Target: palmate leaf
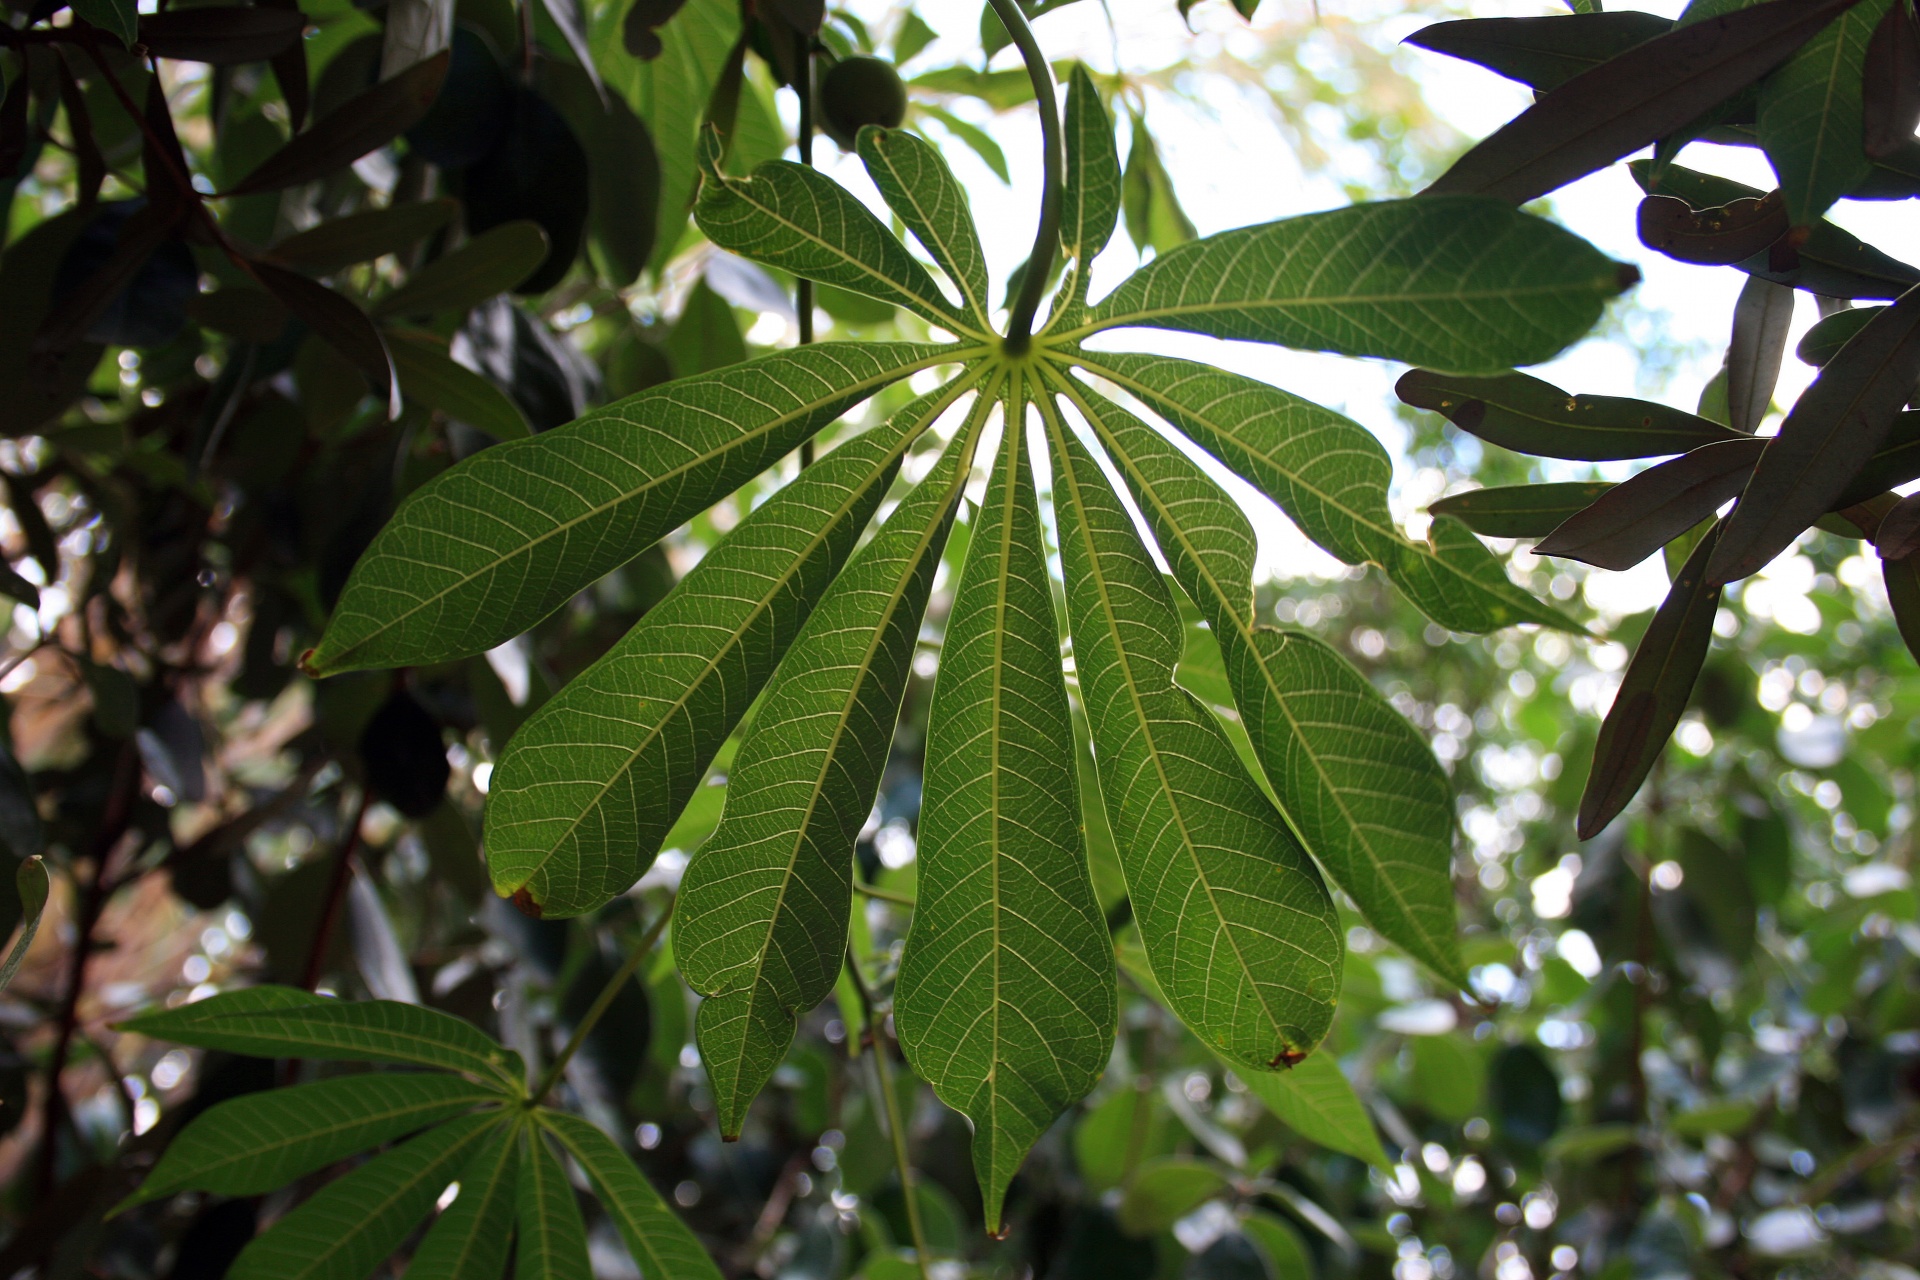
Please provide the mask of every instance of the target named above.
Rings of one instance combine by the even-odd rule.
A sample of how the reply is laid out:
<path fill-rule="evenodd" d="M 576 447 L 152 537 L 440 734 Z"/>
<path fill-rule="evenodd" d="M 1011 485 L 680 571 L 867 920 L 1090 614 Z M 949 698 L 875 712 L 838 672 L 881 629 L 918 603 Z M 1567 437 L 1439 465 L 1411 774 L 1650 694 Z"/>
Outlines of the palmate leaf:
<path fill-rule="evenodd" d="M 962 348 L 889 343 L 825 343 L 778 353 L 703 376 L 677 380 L 596 411 L 563 428 L 492 447 L 442 474 L 410 495 L 357 563 L 321 642 L 304 663 L 313 674 L 444 661 L 483 652 L 533 625 L 583 588 L 768 467 L 841 413 L 889 384 L 960 355 Z"/>
<path fill-rule="evenodd" d="M 521 1127 L 516 1214 L 516 1280 L 593 1280 L 585 1226 L 573 1188 L 539 1125 L 529 1124 Z"/>
<path fill-rule="evenodd" d="M 527 1124 L 522 1115 L 494 1126 L 458 1173 L 459 1192 L 451 1205 L 440 1213 L 415 1252 L 406 1273 L 413 1280 L 494 1280 L 503 1272 L 512 1236 L 503 1226 L 515 1211 L 519 1137 Z"/>
<path fill-rule="evenodd" d="M 832 450 L 752 513 L 613 648 L 530 719 L 512 739 L 496 770 L 486 812 L 486 849 L 496 889 L 547 915 L 568 916 L 594 909 L 639 879 L 722 744 L 759 692 L 816 602 L 848 558 L 912 444 L 972 383 L 962 378 L 911 403 L 888 422 Z"/>
<path fill-rule="evenodd" d="M 813 1007 L 832 989 L 845 949 L 854 840 L 872 808 L 932 580 L 993 394 L 979 395 L 964 427 L 926 478 L 908 495 L 829 589 L 783 660 L 734 762 L 721 824 L 688 865 L 677 908 L 675 953 L 688 984 L 705 997 L 696 1020 L 696 1038 L 710 1077 L 723 1135 L 737 1135 L 746 1109 L 786 1052 L 798 1013 Z"/>
<path fill-rule="evenodd" d="M 1310 1051 L 1326 1033 L 1339 984 L 1342 939 L 1331 900 L 1311 862 L 1204 709 L 1172 680 L 1181 640 L 1179 620 L 1163 579 L 1141 546 L 1125 509 L 1050 401 L 1041 400 L 1053 466 L 1053 492 L 1076 663 L 1090 719 L 1102 795 L 1116 838 L 1131 900 L 1154 971 L 1173 1008 L 1207 1045 L 1241 1067 L 1274 1070 Z"/>
<path fill-rule="evenodd" d="M 1838 199 L 1866 179 L 1871 167 L 1865 151 L 1862 79 L 1868 44 L 1893 0 L 1860 0 L 1825 26 L 1760 84 L 1756 125 L 1759 140 L 1775 170 L 1793 224 L 1810 225 Z"/>
<path fill-rule="evenodd" d="M 720 1272 L 682 1221 L 664 1203 L 642 1173 L 603 1131 L 586 1121 L 565 1113 L 543 1109 L 538 1114 L 539 1121 L 581 1167 L 647 1280 L 719 1280 Z"/>
<path fill-rule="evenodd" d="M 1178 580 L 1207 618 L 1221 649 L 1229 686 L 1259 761 L 1296 832 L 1379 932 L 1452 982 L 1466 984 L 1457 945 L 1451 873 L 1453 812 L 1448 780 L 1421 736 L 1336 652 L 1306 634 L 1254 627 L 1252 580 L 1255 544 L 1252 528 L 1237 506 L 1170 441 L 1125 411 L 1060 377 L 1056 383 L 1087 420 L 1121 473 Z"/>
<path fill-rule="evenodd" d="M 1015 392 L 984 503 L 973 523 L 929 715 L 923 801 L 918 831 L 918 901 L 895 989 L 895 1015 L 903 1050 L 940 1097 L 972 1120 L 974 1161 L 990 1234 L 999 1234 L 1002 1200 L 1028 1149 L 1056 1117 L 1091 1090 L 1111 1054 L 1117 1012 L 1112 952 L 1082 848 L 1074 745 L 1040 521 L 1024 439 L 1022 398 Z"/>
<path fill-rule="evenodd" d="M 969 313 L 983 332 L 990 328 L 990 288 L 985 256 L 971 216 L 965 191 L 953 176 L 939 150 L 911 133 L 869 126 L 862 129 L 856 141 L 861 160 L 889 206 L 928 251 L 961 294 Z"/>

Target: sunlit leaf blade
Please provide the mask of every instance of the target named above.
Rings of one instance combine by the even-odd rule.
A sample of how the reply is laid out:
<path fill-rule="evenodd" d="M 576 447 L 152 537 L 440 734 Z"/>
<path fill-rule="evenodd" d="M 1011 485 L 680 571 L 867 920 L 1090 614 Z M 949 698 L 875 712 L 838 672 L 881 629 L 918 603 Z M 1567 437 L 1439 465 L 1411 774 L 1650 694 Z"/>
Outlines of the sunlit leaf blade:
<path fill-rule="evenodd" d="M 288 987 L 262 986 L 224 993 L 172 1009 L 138 1015 L 119 1024 L 123 1029 L 178 1043 L 258 1056 L 401 1063 L 459 1071 L 517 1090 L 523 1085 L 524 1069 L 518 1057 L 463 1020 L 438 1010 L 391 1001 L 341 1001 Z"/>
<path fill-rule="evenodd" d="M 1462 430 L 1501 446 L 1537 456 L 1594 461 L 1627 459 L 1679 453 L 1716 441 L 1742 438 L 1740 434 L 1723 425 L 1665 405 L 1620 397 L 1570 394 L 1543 380 L 1517 373 L 1471 379 L 1417 368 L 1400 377 L 1395 389 L 1402 402 L 1441 413 Z"/>
<path fill-rule="evenodd" d="M 1074 748 L 1041 526 L 1019 415 L 1011 415 L 986 497 L 973 524 L 942 654 L 928 725 L 915 911 L 896 987 L 895 1014 L 900 1040 L 917 1072 L 972 1122 L 974 1162 L 990 1234 L 998 1235 L 1005 1191 L 1035 1140 L 1097 1081 L 1112 1051 L 1117 1007 L 1112 949 L 1082 849 Z"/>
<path fill-rule="evenodd" d="M 1112 122 L 1083 63 L 1075 65 L 1068 88 L 1065 121 L 1066 180 L 1063 189 L 1061 231 L 1062 249 L 1075 260 L 1075 287 L 1083 296 L 1090 262 L 1105 248 L 1117 225 L 1121 204 L 1122 175 Z"/>
<path fill-rule="evenodd" d="M 1561 85 L 1467 153 L 1426 190 L 1428 194 L 1481 194 L 1521 205 L 1692 124 L 1699 117 L 1774 68 L 1856 0 L 1774 0 L 1770 3 L 1702 19 L 1629 49 Z"/>
<path fill-rule="evenodd" d="M 1707 580 L 1718 585 L 1750 575 L 1768 563 L 1826 511 L 1885 440 L 1902 406 L 1911 398 L 1920 379 L 1920 288 L 1915 288 L 1875 316 L 1829 362 L 1788 414 L 1777 435 L 1770 439 L 1722 533 L 1707 571 Z"/>
<path fill-rule="evenodd" d="M 498 1112 L 449 1121 L 328 1184 L 250 1243 L 228 1272 L 232 1280 L 364 1280 L 402 1244 L 488 1136 L 503 1131 L 510 1121 Z"/>
<path fill-rule="evenodd" d="M 822 343 L 661 386 L 593 412 L 566 427 L 492 447 L 442 474 L 410 495 L 356 565 L 322 640 L 305 664 L 314 674 L 436 662 L 486 651 L 540 621 L 568 598 L 772 464 L 845 410 L 882 387 L 952 357 L 954 348 L 890 343 Z"/>
<path fill-rule="evenodd" d="M 36 854 L 23 859 L 16 873 L 16 887 L 21 906 L 21 926 L 19 935 L 0 967 L 0 991 L 4 990 L 12 981 L 34 940 L 49 896 L 50 884 L 43 859 Z"/>
<path fill-rule="evenodd" d="M 1109 380 L 1173 424 L 1280 505 L 1308 537 L 1348 564 L 1375 562 L 1437 623 L 1461 631 L 1483 631 L 1526 620 L 1573 630 L 1575 625 L 1514 586 L 1484 547 L 1448 541 L 1438 548 L 1408 542 L 1393 523 L 1386 500 L 1392 469 L 1383 447 L 1364 428 L 1337 413 L 1261 382 L 1192 362 L 1157 356 L 1076 352 L 1073 359 L 1088 371 Z"/>
<path fill-rule="evenodd" d="M 831 992 L 845 951 L 854 840 L 868 816 L 888 751 L 919 627 L 989 398 L 978 398 L 962 434 L 830 587 L 778 668 L 733 764 L 721 824 L 688 864 L 677 907 L 675 949 L 685 979 L 703 997 L 695 1029 L 723 1134 L 738 1134 L 745 1111 L 788 1048 L 798 1016 Z"/>
<path fill-rule="evenodd" d="M 1310 1051 L 1325 1036 L 1338 992 L 1343 942 L 1330 897 L 1311 862 L 1206 711 L 1172 679 L 1182 642 L 1179 619 L 1166 585 L 1094 459 L 1070 433 L 1052 401 L 1042 400 L 1053 471 L 1053 495 L 1077 670 L 1090 721 L 1102 796 L 1117 841 L 1130 899 L 1155 974 L 1172 1007 L 1203 1042 L 1241 1067 L 1274 1070 Z"/>
<path fill-rule="evenodd" d="M 947 275 L 963 299 L 969 313 L 982 329 L 990 328 L 990 288 L 986 263 L 965 190 L 957 182 L 937 148 L 910 132 L 872 127 L 861 129 L 857 142 L 859 155 L 886 202 Z"/>
<path fill-rule="evenodd" d="M 1760 277 L 1749 277 L 1736 303 L 1727 360 L 1729 421 L 1734 430 L 1753 433 L 1768 412 L 1783 360 L 1794 307 L 1795 291 Z"/>
<path fill-rule="evenodd" d="M 519 1138 L 525 1123 L 501 1123 L 483 1141 L 458 1174 L 459 1191 L 452 1204 L 439 1213 L 410 1261 L 406 1275 L 413 1280 L 498 1280 L 504 1269 L 513 1235 L 505 1226 L 514 1216 L 519 1158 Z"/>
<path fill-rule="evenodd" d="M 515 1280 L 592 1280 L 593 1274 L 584 1222 L 575 1193 L 566 1173 L 537 1125 L 527 1124 L 520 1133 L 520 1159 L 517 1186 Z"/>
<path fill-rule="evenodd" d="M 1828 23 L 1760 84 L 1756 132 L 1779 180 L 1793 224 L 1808 225 L 1868 175 L 1870 168 L 1864 147 L 1862 80 L 1868 46 L 1875 29 L 1894 0 L 1861 0 Z"/>
<path fill-rule="evenodd" d="M 576 1116 L 541 1109 L 539 1119 L 581 1167 L 647 1280 L 719 1280 L 720 1272 L 683 1223 L 665 1204 L 637 1167 L 599 1128 Z"/>
<path fill-rule="evenodd" d="M 1594 837 L 1628 804 L 1646 777 L 1685 710 L 1709 646 L 1722 588 L 1707 582 L 1707 565 L 1725 526 L 1723 521 L 1705 535 L 1685 562 L 1630 660 L 1615 699 L 1600 729 L 1591 772 L 1578 810 L 1577 831 L 1582 840 Z"/>
<path fill-rule="evenodd" d="M 1644 471 L 1611 489 L 1590 506 L 1572 516 L 1533 548 L 1536 555 L 1570 558 L 1613 571 L 1626 571 L 1714 513 L 1739 494 L 1768 442 L 1750 438 L 1706 445 Z"/>
<path fill-rule="evenodd" d="M 501 1098 L 501 1091 L 453 1076 L 382 1072 L 343 1077 L 234 1097 L 196 1116 L 177 1137 L 125 1207 L 189 1189 L 233 1196 L 266 1194 L 323 1167 Z"/>
<path fill-rule="evenodd" d="M 1471 19 L 1434 23 L 1406 38 L 1405 43 L 1474 63 L 1544 93 L 1623 52 L 1672 30 L 1673 22 L 1658 15 L 1631 10 L 1533 17 Z"/>
<path fill-rule="evenodd" d="M 958 381 L 913 402 L 887 422 L 832 450 L 755 510 L 611 650 L 538 711 L 511 740 L 495 771 L 486 812 L 486 853 L 497 890 L 548 916 L 568 916 L 591 910 L 623 891 L 643 873 L 713 759 L 854 547 L 914 441 L 967 387 Z"/>
<path fill-rule="evenodd" d="M 977 334 L 982 331 L 949 303 L 931 276 L 877 217 L 837 182 L 815 170 L 783 159 L 762 163 L 750 178 L 737 178 L 706 168 L 695 212 L 697 225 L 716 245 L 753 260 L 904 307 L 932 323 L 960 333 Z M 715 143 L 709 134 L 707 162 L 713 164 Z"/>
<path fill-rule="evenodd" d="M 1139 270 L 1093 310 L 1089 328 L 1150 326 L 1474 372 L 1498 370 L 1547 360 L 1591 329 L 1606 301 L 1637 281 L 1637 272 L 1613 261 L 1565 229 L 1487 198 L 1427 198 L 1366 204 L 1223 232 L 1176 248 Z"/>
<path fill-rule="evenodd" d="M 1427 508 L 1432 516 L 1453 518 L 1481 536 L 1515 538 L 1542 538 L 1569 517 L 1594 502 L 1613 486 L 1608 482 L 1557 482 L 1542 484 L 1491 487 L 1459 493 L 1434 502 Z"/>

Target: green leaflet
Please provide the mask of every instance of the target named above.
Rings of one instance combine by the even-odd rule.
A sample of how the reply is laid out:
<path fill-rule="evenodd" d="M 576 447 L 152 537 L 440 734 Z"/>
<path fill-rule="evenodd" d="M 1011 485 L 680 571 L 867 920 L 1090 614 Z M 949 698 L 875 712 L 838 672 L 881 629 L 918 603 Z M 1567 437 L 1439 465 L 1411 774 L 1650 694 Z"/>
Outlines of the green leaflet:
<path fill-rule="evenodd" d="M 341 1001 L 286 987 L 263 986 L 220 994 L 179 1008 L 138 1015 L 119 1024 L 123 1029 L 178 1043 L 257 1056 L 402 1063 L 464 1072 L 517 1093 L 524 1089 L 525 1067 L 516 1053 L 501 1046 L 467 1022 L 441 1011 L 392 1001 Z"/>
<path fill-rule="evenodd" d="M 224 1101 L 198 1116 L 169 1144 L 161 1160 L 121 1209 L 190 1188 L 230 1196 L 265 1194 L 333 1163 L 503 1097 L 500 1090 L 444 1075 L 369 1073 L 249 1094 Z"/>
<path fill-rule="evenodd" d="M 537 1113 L 541 1123 L 581 1166 L 647 1280 L 720 1280 L 720 1272 L 684 1224 L 668 1209 L 640 1171 L 600 1129 L 579 1117 L 544 1109 Z"/>
<path fill-rule="evenodd" d="M 1346 563 L 1377 562 L 1408 597 L 1435 621 L 1457 631 L 1483 632 L 1526 620 L 1577 632 L 1578 626 L 1510 583 L 1497 559 L 1455 522 L 1435 521 L 1434 529 L 1452 523 L 1467 540 L 1444 533 L 1432 547 L 1406 541 L 1394 524 L 1386 503 L 1391 467 L 1384 450 L 1367 430 L 1334 412 L 1263 383 L 1197 363 L 1165 357 L 1076 351 L 1072 358 L 1087 371 L 1111 381 L 1176 426 L 1279 504 L 1310 538 Z"/>
<path fill-rule="evenodd" d="M 645 870 L 719 749 L 759 692 L 811 610 L 845 563 L 915 439 L 972 384 L 964 377 L 913 402 L 887 422 L 834 449 L 756 509 L 611 650 L 538 711 L 513 737 L 496 770 L 486 812 L 486 849 L 495 887 L 550 916 L 570 916 L 594 909 L 632 884 Z"/>
<path fill-rule="evenodd" d="M 773 463 L 849 407 L 918 370 L 957 358 L 958 348 L 921 345 L 829 343 L 785 351 L 699 377 L 673 381 L 596 411 L 561 429 L 491 447 L 435 478 L 408 497 L 356 565 L 318 647 L 305 661 L 313 674 L 444 661 L 485 651 L 533 625 L 583 588 Z"/>
<path fill-rule="evenodd" d="M 1494 372 L 1547 360 L 1591 329 L 1605 303 L 1638 278 L 1566 230 L 1488 197 L 1432 197 L 1361 205 L 1223 232 L 1173 249 L 1143 267 L 1094 309 L 1088 325 L 1061 336 L 1068 341 L 1101 329 L 1144 325 L 1362 356 L 1380 356 L 1457 372 Z"/>
<path fill-rule="evenodd" d="M 861 160 L 889 206 L 933 257 L 964 298 L 968 311 L 983 332 L 991 329 L 990 287 L 985 257 L 971 214 L 965 190 L 957 183 L 939 150 L 914 134 L 900 130 L 863 128 L 856 141 Z"/>
<path fill-rule="evenodd" d="M 1327 1031 L 1338 990 L 1343 944 L 1333 903 L 1312 864 L 1204 709 L 1172 681 L 1181 641 L 1179 621 L 1164 581 L 1140 544 L 1127 513 L 1083 446 L 1070 436 L 1052 403 L 1041 401 L 1053 456 L 1053 492 L 1076 663 L 1094 738 L 1101 790 L 1117 841 L 1135 915 L 1155 973 L 1173 1008 L 1207 1045 L 1241 1066 L 1271 1071 L 1311 1050 Z"/>
<path fill-rule="evenodd" d="M 923 611 L 983 421 L 995 400 L 991 392 L 980 394 L 958 439 L 834 582 L 783 659 L 735 759 L 720 825 L 686 868 L 677 910 L 675 951 L 686 980 L 706 998 L 699 1011 L 695 1033 L 713 1088 L 723 1135 L 737 1135 L 747 1107 L 787 1050 L 797 1014 L 817 1004 L 833 987 L 845 947 L 854 839 L 869 813 L 890 743 Z"/>
<path fill-rule="evenodd" d="M 934 325 L 979 338 L 986 334 L 949 303 L 927 271 L 870 211 L 842 186 L 815 170 L 786 160 L 770 160 L 757 167 L 750 178 L 733 178 L 715 170 L 717 141 L 709 134 L 702 190 L 694 215 L 701 230 L 719 247 L 801 276 L 906 307 Z"/>
<path fill-rule="evenodd" d="M 1836 200 L 1868 178 L 1872 168 L 1864 149 L 1862 79 L 1868 42 L 1893 0 L 1866 0 L 1843 12 L 1760 83 L 1756 134 L 1776 173 L 1793 224 L 1810 227 Z"/>
<path fill-rule="evenodd" d="M 1453 811 L 1447 778 L 1422 738 L 1337 652 L 1307 634 L 1254 627 L 1252 604 L 1253 530 L 1237 506 L 1171 442 L 1130 414 L 1060 378 L 1058 384 L 1093 427 L 1127 483 L 1181 585 L 1204 612 L 1220 645 L 1228 683 L 1257 757 L 1295 831 L 1381 934 L 1454 983 L 1463 985 L 1451 878 Z"/>
<path fill-rule="evenodd" d="M 1039 517 L 1016 394 L 983 506 L 973 524 L 929 715 L 916 908 L 895 988 L 895 1015 L 901 1043 L 915 1067 L 943 1100 L 972 1120 L 974 1164 L 984 1199 L 987 1231 L 998 1235 L 1004 1193 L 1036 1138 L 1095 1084 L 1112 1051 L 1117 998 L 1109 937 L 1094 895 L 1080 836 L 1075 752 Z"/>
<path fill-rule="evenodd" d="M 327 1185 L 249 1244 L 229 1271 L 230 1280 L 361 1280 L 393 1253 L 426 1215 L 484 1137 L 503 1131 L 510 1122 L 502 1111 L 451 1121 L 381 1156 Z"/>
<path fill-rule="evenodd" d="M 537 1124 L 523 1125 L 520 1135 L 520 1164 L 517 1185 L 517 1213 L 516 1280 L 593 1280 L 585 1227 L 574 1190 Z"/>
<path fill-rule="evenodd" d="M 514 1211 L 519 1139 L 527 1124 L 519 1117 L 494 1127 L 457 1176 L 460 1189 L 452 1204 L 439 1214 L 414 1254 L 406 1273 L 410 1280 L 498 1280 L 504 1269 L 512 1236 L 505 1226 Z"/>
<path fill-rule="evenodd" d="M 1083 320 L 1092 261 L 1104 250 L 1116 227 L 1122 203 L 1123 180 L 1111 121 L 1084 66 L 1076 63 L 1068 89 L 1065 116 L 1065 180 L 1062 198 L 1061 245 L 1070 262 L 1068 280 L 1058 289 L 1046 327 L 1078 324 Z"/>

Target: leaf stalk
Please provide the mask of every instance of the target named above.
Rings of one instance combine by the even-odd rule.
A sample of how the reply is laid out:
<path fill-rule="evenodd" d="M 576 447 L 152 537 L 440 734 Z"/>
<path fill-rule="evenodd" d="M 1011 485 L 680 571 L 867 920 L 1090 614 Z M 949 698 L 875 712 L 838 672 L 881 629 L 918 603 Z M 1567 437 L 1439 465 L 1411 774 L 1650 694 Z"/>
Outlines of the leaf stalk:
<path fill-rule="evenodd" d="M 874 1066 L 874 1073 L 900 1180 L 917 1266 L 922 1280 L 931 1280 L 930 1257 L 918 1202 L 916 1181 L 907 1146 L 904 1123 L 893 1081 L 888 1051 L 885 1044 L 885 1013 L 877 1010 L 873 994 L 850 945 L 845 956 L 846 969 L 855 987 L 866 1023 L 866 1036 Z"/>
<path fill-rule="evenodd" d="M 666 907 L 619 968 L 606 982 L 590 1007 L 574 1029 L 567 1043 L 540 1078 L 530 1095 L 530 1105 L 539 1106 L 557 1084 L 569 1062 L 610 1007 L 619 990 L 634 976 L 640 965 L 651 952 L 672 915 L 674 901 L 670 898 Z"/>
<path fill-rule="evenodd" d="M 1003 349 L 1011 355 L 1022 355 L 1030 348 L 1033 323 L 1059 247 L 1064 177 L 1064 148 L 1056 87 L 1051 68 L 1017 0 L 989 0 L 1006 27 L 1027 68 L 1039 106 L 1042 137 L 1043 184 L 1039 219 L 1034 245 L 1022 277 L 1021 287 L 1010 311 Z"/>

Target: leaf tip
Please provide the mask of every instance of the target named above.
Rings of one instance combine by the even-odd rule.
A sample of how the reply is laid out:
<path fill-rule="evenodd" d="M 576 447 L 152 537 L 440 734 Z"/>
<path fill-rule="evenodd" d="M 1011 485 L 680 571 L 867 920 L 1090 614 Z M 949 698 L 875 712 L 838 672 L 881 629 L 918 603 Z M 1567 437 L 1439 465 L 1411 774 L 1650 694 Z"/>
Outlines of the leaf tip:
<path fill-rule="evenodd" d="M 1614 264 L 1615 293 L 1623 293 L 1639 284 L 1643 275 L 1635 264 L 1621 262 Z"/>
<path fill-rule="evenodd" d="M 523 884 L 509 895 L 509 900 L 512 906 L 524 915 L 536 920 L 544 918 L 544 908 L 534 897 L 527 885 Z"/>

